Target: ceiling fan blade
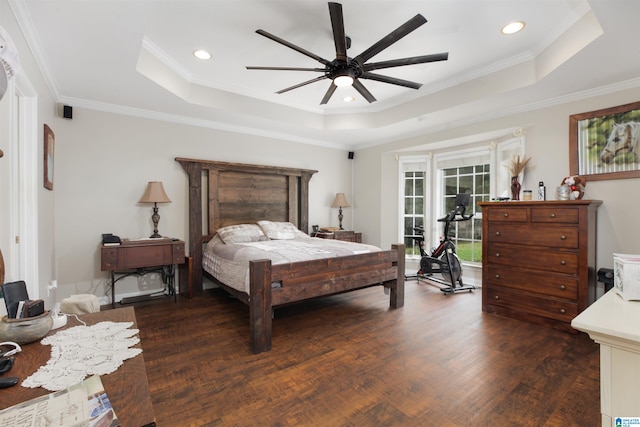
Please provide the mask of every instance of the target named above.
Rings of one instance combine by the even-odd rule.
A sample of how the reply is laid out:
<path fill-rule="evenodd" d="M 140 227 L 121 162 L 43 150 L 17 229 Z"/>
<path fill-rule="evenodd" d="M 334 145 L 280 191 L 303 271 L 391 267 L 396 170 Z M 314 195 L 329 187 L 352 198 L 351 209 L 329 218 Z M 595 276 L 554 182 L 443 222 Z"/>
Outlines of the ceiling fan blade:
<path fill-rule="evenodd" d="M 374 56 L 427 22 L 427 20 L 422 15 L 418 14 L 380 40 L 355 58 L 353 59 L 361 65 Z"/>
<path fill-rule="evenodd" d="M 324 96 L 320 104 L 322 105 L 327 104 L 329 100 L 335 91 L 336 91 L 337 87 L 332 80 L 332 82 Z"/>
<path fill-rule="evenodd" d="M 440 53 L 421 56 L 416 56 L 407 58 L 384 61 L 374 63 L 370 63 L 364 64 L 363 68 L 364 72 L 373 70 L 387 68 L 433 62 L 444 61 L 448 59 L 448 52 L 444 53 Z"/>
<path fill-rule="evenodd" d="M 336 52 L 336 60 L 346 62 L 348 61 L 347 54 L 346 37 L 343 18 L 342 5 L 334 2 L 329 2 L 329 9 L 332 28 Z"/>
<path fill-rule="evenodd" d="M 327 60 L 307 50 L 300 47 L 281 38 L 267 32 L 261 29 L 259 29 L 255 32 L 274 41 L 292 49 L 309 57 L 316 60 L 321 63 L 325 65 L 329 64 L 330 61 Z"/>
<path fill-rule="evenodd" d="M 323 75 L 306 81 L 290 87 L 284 89 L 277 92 L 275 93 L 280 94 L 306 85 L 328 78 L 327 77 Z"/>
<path fill-rule="evenodd" d="M 267 70 L 290 71 L 305 71 L 324 72 L 327 70 L 323 68 L 312 68 L 290 67 L 278 67 L 256 66 L 246 66 L 246 69 L 251 70 Z"/>
<path fill-rule="evenodd" d="M 366 72 L 358 78 L 373 80 L 391 84 L 397 85 L 414 89 L 419 89 L 423 84 L 410 81 L 392 77 Z"/>
<path fill-rule="evenodd" d="M 366 89 L 358 79 L 355 79 L 353 83 L 353 87 L 370 103 L 375 102 L 376 98 Z"/>

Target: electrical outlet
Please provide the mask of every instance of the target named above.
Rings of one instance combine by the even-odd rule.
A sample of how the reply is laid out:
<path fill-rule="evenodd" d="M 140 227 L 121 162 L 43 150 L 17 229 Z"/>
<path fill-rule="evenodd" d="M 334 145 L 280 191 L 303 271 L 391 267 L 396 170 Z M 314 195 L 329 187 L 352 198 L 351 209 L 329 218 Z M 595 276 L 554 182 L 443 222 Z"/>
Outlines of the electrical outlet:
<path fill-rule="evenodd" d="M 50 296 L 51 291 L 55 289 L 57 289 L 57 280 L 52 280 L 48 286 L 47 289 L 47 296 Z"/>

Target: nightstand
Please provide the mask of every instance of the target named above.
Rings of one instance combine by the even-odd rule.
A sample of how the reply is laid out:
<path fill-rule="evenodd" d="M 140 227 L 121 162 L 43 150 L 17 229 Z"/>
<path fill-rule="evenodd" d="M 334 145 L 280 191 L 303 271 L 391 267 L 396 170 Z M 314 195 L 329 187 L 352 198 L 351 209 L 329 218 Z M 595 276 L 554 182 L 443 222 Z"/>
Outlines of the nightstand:
<path fill-rule="evenodd" d="M 167 285 L 168 295 L 174 295 L 174 303 L 177 299 L 174 285 L 175 281 L 175 265 L 185 263 L 185 242 L 177 239 L 165 238 L 156 239 L 123 240 L 121 244 L 113 246 L 105 245 L 101 246 L 101 271 L 110 271 L 112 290 L 112 307 L 115 307 L 115 283 L 125 277 L 136 275 L 141 276 L 151 272 L 158 272 L 162 274 L 163 283 Z M 123 299 L 120 303 L 130 303 L 150 299 L 149 295 Z"/>
<path fill-rule="evenodd" d="M 328 232 L 317 232 L 314 237 L 339 240 L 353 242 L 358 243 L 362 243 L 362 232 L 356 232 L 348 230 L 338 230 L 340 231 Z"/>

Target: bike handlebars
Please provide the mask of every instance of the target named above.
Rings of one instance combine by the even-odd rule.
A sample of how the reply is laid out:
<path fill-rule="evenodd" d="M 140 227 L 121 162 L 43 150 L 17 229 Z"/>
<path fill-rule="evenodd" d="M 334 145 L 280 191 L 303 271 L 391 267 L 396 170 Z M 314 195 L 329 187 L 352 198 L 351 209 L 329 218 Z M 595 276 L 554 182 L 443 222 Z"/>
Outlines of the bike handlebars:
<path fill-rule="evenodd" d="M 436 220 L 439 222 L 451 222 L 466 221 L 471 219 L 474 215 L 474 214 L 467 215 L 461 214 L 459 216 L 456 214 L 451 214 L 451 213 L 446 216 Z"/>
<path fill-rule="evenodd" d="M 448 223 L 452 222 L 467 221 L 471 219 L 474 215 L 473 213 L 465 216 L 465 210 L 469 203 L 469 194 L 457 194 L 456 197 L 456 203 L 457 205 L 455 209 L 448 213 L 445 217 L 437 219 L 438 222 L 444 222 Z M 424 229 L 422 225 L 417 227 L 413 227 L 414 231 L 420 234 L 424 234 Z M 446 231 L 448 228 L 448 224 L 445 229 Z"/>

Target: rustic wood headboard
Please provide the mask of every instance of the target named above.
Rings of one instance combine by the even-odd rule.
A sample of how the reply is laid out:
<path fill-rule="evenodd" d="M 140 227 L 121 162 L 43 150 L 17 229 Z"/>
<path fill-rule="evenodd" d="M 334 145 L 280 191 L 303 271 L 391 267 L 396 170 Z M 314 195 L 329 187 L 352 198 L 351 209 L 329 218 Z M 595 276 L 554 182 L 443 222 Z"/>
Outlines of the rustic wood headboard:
<path fill-rule="evenodd" d="M 201 265 L 203 244 L 211 238 L 218 228 L 229 225 L 245 223 L 254 223 L 260 220 L 288 221 L 294 224 L 302 231 L 308 232 L 309 194 L 308 190 L 309 180 L 318 171 L 313 170 L 180 158 L 176 158 L 188 175 L 189 183 L 189 254 L 191 262 L 188 297 L 195 291 L 201 291 L 203 278 Z M 205 203 L 203 197 L 203 184 L 208 194 Z"/>

